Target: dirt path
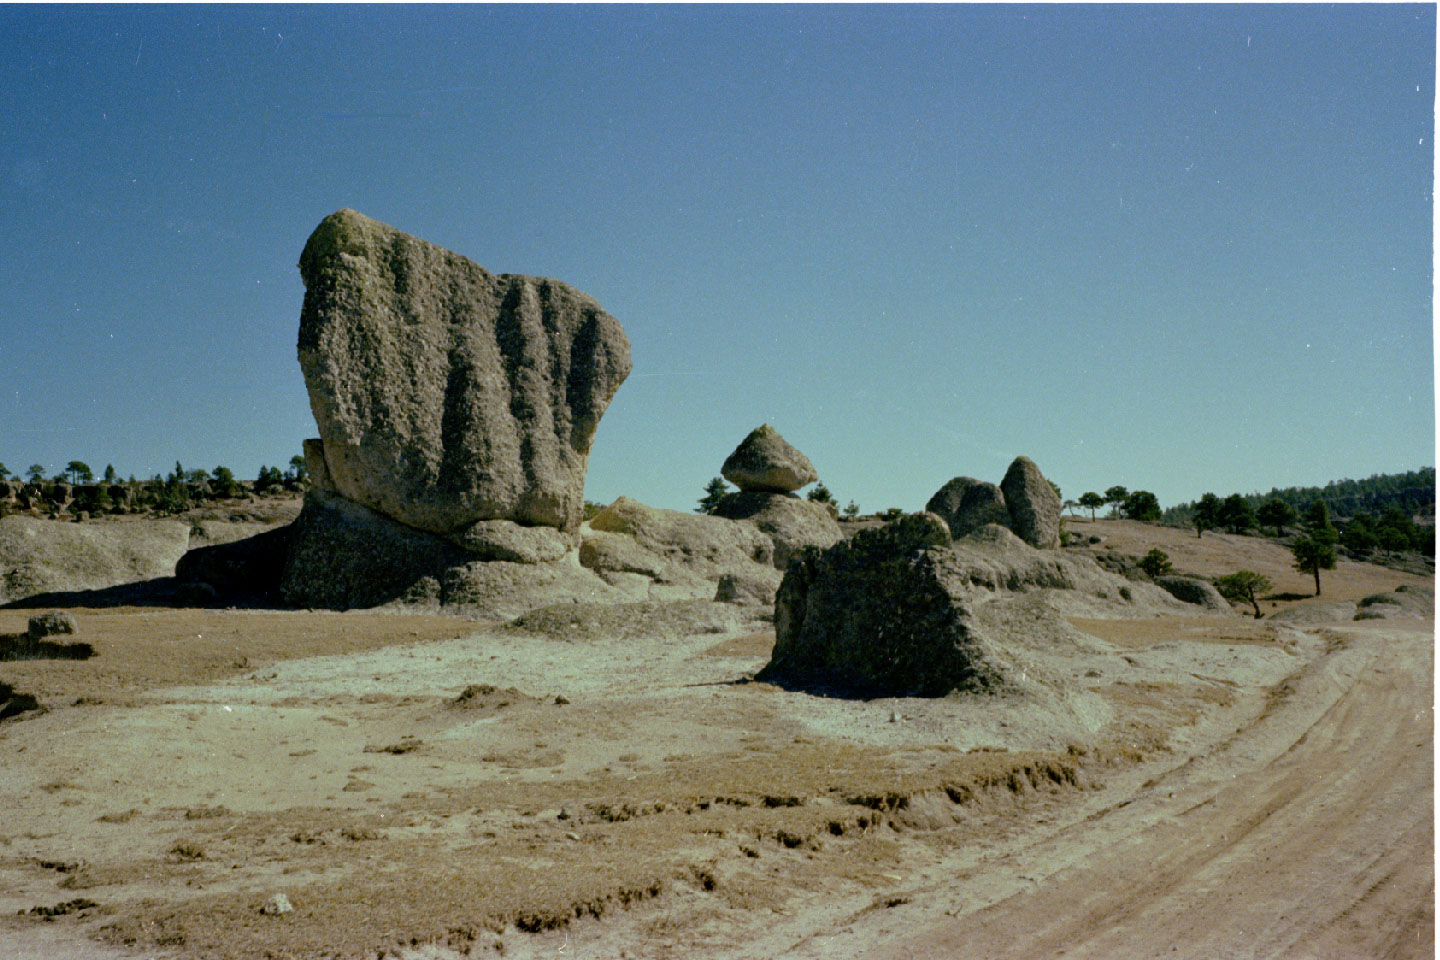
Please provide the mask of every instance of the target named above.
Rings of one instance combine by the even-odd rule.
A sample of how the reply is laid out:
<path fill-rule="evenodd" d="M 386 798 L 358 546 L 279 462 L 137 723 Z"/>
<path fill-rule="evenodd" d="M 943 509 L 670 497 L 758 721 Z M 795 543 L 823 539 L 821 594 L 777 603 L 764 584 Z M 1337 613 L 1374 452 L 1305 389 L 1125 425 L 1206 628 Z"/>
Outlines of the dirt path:
<path fill-rule="evenodd" d="M 797 946 L 790 956 L 903 958 L 964 957 L 1390 958 L 1434 956 L 1433 722 L 1433 633 L 1427 629 L 1355 626 L 1331 631 L 1338 650 L 1292 681 L 1297 688 L 1219 750 L 1159 777 L 1138 794 L 1079 825 L 1039 839 L 972 876 L 912 892 L 915 916 L 858 918 L 843 932 L 816 937 Z M 955 919 L 925 921 L 949 912 Z"/>

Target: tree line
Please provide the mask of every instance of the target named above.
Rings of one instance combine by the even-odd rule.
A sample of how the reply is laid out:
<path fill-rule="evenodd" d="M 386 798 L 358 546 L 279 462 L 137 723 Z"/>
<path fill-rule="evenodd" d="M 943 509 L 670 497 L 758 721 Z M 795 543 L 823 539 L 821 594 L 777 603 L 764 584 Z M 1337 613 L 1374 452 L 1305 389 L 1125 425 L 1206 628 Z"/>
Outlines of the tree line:
<path fill-rule="evenodd" d="M 1301 487 L 1273 488 L 1269 493 L 1240 495 L 1255 511 L 1269 501 L 1282 501 L 1298 511 L 1306 509 L 1314 500 L 1324 502 L 1331 515 L 1338 519 L 1349 518 L 1362 513 L 1377 517 L 1393 507 L 1412 515 L 1435 516 L 1436 472 L 1433 466 L 1398 474 L 1378 474 L 1362 480 L 1343 479 L 1331 482 L 1322 487 Z M 1180 526 L 1191 526 L 1193 513 L 1200 503 L 1196 501 L 1173 506 L 1164 511 L 1163 522 Z"/>
<path fill-rule="evenodd" d="M 50 474 L 43 464 L 32 464 L 22 473 L 13 472 L 0 461 L 0 485 L 13 478 L 19 488 L 11 493 L 24 506 L 47 506 L 52 516 L 67 507 L 73 515 L 131 512 L 179 513 L 208 500 L 237 498 L 278 489 L 298 490 L 309 480 L 303 456 L 292 457 L 286 470 L 262 464 L 255 480 L 247 483 L 236 478 L 231 468 L 220 465 L 209 471 L 203 468 L 186 469 L 178 460 L 169 475 L 154 474 L 147 480 L 138 480 L 133 474 L 123 481 L 109 463 L 98 479 L 87 462 L 72 459 L 61 471 Z"/>

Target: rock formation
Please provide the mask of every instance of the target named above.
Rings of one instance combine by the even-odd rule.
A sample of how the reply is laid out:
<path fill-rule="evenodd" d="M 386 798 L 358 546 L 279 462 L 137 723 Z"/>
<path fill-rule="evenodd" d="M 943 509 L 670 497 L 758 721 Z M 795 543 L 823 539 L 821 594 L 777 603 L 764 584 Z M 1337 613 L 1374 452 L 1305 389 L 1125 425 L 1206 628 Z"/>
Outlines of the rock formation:
<path fill-rule="evenodd" d="M 1009 525 L 1010 513 L 1000 488 L 994 484 L 967 477 L 956 477 L 944 485 L 928 502 L 925 509 L 945 519 L 954 538 L 962 537 L 990 523 Z"/>
<path fill-rule="evenodd" d="M 1012 463 L 1000 485 L 1010 514 L 1010 528 L 1025 542 L 1039 549 L 1055 549 L 1060 546 L 1059 531 L 1062 505 L 1058 495 L 1033 462 L 1028 457 L 1020 456 Z"/>
<path fill-rule="evenodd" d="M 726 496 L 717 506 L 712 515 L 730 520 L 748 521 L 771 539 L 773 545 L 772 560 L 775 567 L 784 570 L 795 551 L 806 546 L 828 547 L 842 539 L 843 535 L 830 505 L 804 500 L 790 494 L 743 490 Z"/>
<path fill-rule="evenodd" d="M 1132 583 L 1105 571 L 1090 559 L 1034 548 L 1003 527 L 991 524 L 953 542 L 946 521 L 936 514 L 907 514 L 883 527 L 863 531 L 829 549 L 807 548 L 799 552 L 786 571 L 775 601 L 776 645 L 759 679 L 862 696 L 939 696 L 954 692 L 1023 694 L 1044 685 L 1057 690 L 1069 683 L 1065 670 L 1046 666 L 1065 653 L 1095 643 L 1074 630 L 1063 616 L 1112 615 L 1119 609 L 1177 613 L 1186 606 L 1154 585 Z"/>
<path fill-rule="evenodd" d="M 763 424 L 750 433 L 728 457 L 722 467 L 722 476 L 744 492 L 790 493 L 818 479 L 812 464 L 805 455 L 785 441 L 772 426 Z"/>
<path fill-rule="evenodd" d="M 957 689 L 983 691 L 999 688 L 1004 675 L 972 634 L 961 598 L 962 587 L 944 563 L 951 538 L 945 521 L 932 513 L 908 515 L 878 529 L 866 530 L 828 550 L 806 549 L 788 568 L 776 599 L 775 625 L 777 641 L 761 679 L 781 679 L 838 688 L 867 695 L 943 695 Z"/>
<path fill-rule="evenodd" d="M 300 326 L 298 353 L 322 448 L 306 452 L 318 484 L 416 529 L 443 534 L 459 533 L 478 521 L 504 520 L 572 532 L 578 528 L 589 449 L 601 416 L 631 368 L 629 344 L 620 325 L 585 294 L 554 280 L 515 275 L 494 275 L 465 258 L 346 209 L 327 217 L 312 234 L 299 261 L 306 292 Z"/>
<path fill-rule="evenodd" d="M 619 324 L 586 295 L 556 280 L 490 273 L 465 258 L 346 209 L 321 221 L 299 259 L 306 290 L 297 351 L 320 437 L 305 442 L 304 454 L 312 485 L 290 539 L 278 592 L 291 604 L 347 608 L 398 602 L 471 606 L 492 614 L 512 615 L 540 602 L 628 599 L 575 562 L 589 449 L 602 414 L 630 370 L 629 342 Z"/>

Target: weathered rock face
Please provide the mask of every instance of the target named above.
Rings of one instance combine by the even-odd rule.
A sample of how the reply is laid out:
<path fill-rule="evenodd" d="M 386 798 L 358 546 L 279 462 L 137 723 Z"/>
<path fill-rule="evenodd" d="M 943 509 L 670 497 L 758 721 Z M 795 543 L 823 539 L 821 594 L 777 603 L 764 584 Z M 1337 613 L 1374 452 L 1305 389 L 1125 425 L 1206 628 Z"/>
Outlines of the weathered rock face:
<path fill-rule="evenodd" d="M 806 546 L 829 547 L 843 538 L 838 522 L 828 505 L 807 501 L 791 495 L 750 491 L 742 491 L 726 496 L 716 507 L 712 515 L 732 520 L 745 520 L 751 522 L 763 533 L 770 537 L 774 545 L 773 564 L 783 571 L 794 552 Z"/>
<path fill-rule="evenodd" d="M 752 431 L 730 455 L 722 465 L 722 475 L 742 491 L 789 493 L 815 481 L 818 476 L 812 464 L 805 455 L 785 441 L 773 427 L 765 424 Z"/>
<path fill-rule="evenodd" d="M 928 502 L 925 510 L 945 518 L 953 537 L 961 537 L 990 523 L 1009 524 L 1010 513 L 1000 488 L 993 484 L 967 477 L 956 477 L 945 484 Z"/>
<path fill-rule="evenodd" d="M 320 435 L 327 482 L 343 496 L 419 530 L 448 534 L 484 520 L 511 520 L 521 525 L 575 530 L 579 526 L 588 453 L 601 416 L 631 368 L 629 344 L 621 326 L 587 295 L 554 280 L 515 275 L 494 275 L 465 258 L 351 211 L 343 210 L 326 218 L 310 237 L 299 262 L 306 289 L 297 350 Z"/>
<path fill-rule="evenodd" d="M 870 695 L 939 696 L 957 689 L 980 691 L 998 688 L 1004 681 L 1000 670 L 974 638 L 960 590 L 962 586 L 945 566 L 950 538 L 946 522 L 935 514 L 907 515 L 881 528 L 863 531 L 828 550 L 806 549 L 790 564 L 776 598 L 775 628 L 777 640 L 770 663 L 759 677 L 826 685 Z"/>
<path fill-rule="evenodd" d="M 1010 528 L 1025 542 L 1039 549 L 1057 549 L 1060 545 L 1059 534 L 1061 510 L 1061 500 L 1030 458 L 1020 456 L 1012 463 L 1000 485 L 1010 516 Z"/>

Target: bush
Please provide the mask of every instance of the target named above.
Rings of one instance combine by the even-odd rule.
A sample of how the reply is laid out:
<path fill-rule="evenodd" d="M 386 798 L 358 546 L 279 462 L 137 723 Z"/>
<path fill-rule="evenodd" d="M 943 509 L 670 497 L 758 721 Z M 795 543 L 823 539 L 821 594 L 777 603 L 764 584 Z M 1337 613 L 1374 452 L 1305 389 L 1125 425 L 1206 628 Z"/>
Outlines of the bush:
<path fill-rule="evenodd" d="M 1139 562 L 1140 568 L 1153 578 L 1160 577 L 1171 571 L 1173 566 L 1167 554 L 1156 548 L 1150 550 Z"/>

